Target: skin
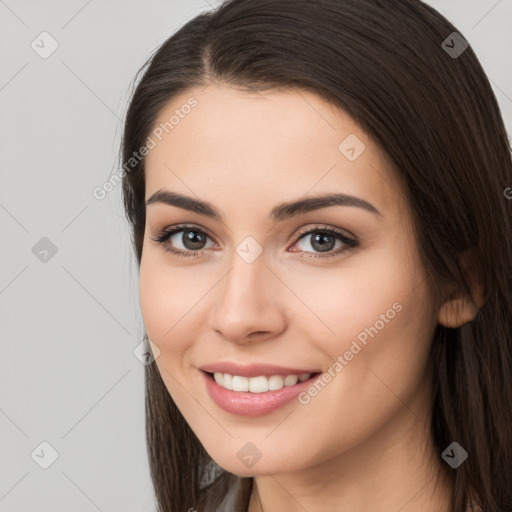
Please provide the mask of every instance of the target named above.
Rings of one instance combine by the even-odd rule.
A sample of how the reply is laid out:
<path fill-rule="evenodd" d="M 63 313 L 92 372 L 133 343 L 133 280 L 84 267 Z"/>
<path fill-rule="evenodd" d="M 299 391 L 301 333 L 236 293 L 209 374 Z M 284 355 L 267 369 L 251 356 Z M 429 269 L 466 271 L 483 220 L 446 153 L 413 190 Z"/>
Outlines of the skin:
<path fill-rule="evenodd" d="M 195 88 L 172 99 L 162 111 L 156 124 L 164 122 L 192 96 L 199 102 L 146 156 L 146 199 L 161 188 L 209 201 L 222 213 L 223 223 L 174 206 L 157 203 L 148 205 L 140 273 L 140 303 L 147 334 L 160 351 L 156 363 L 167 388 L 185 418 L 211 457 L 223 468 L 238 475 L 255 477 L 249 512 L 261 510 L 375 512 L 448 511 L 448 485 L 441 477 L 434 493 L 435 477 L 443 464 L 428 435 L 431 368 L 427 353 L 438 321 L 455 324 L 469 320 L 474 313 L 454 303 L 436 304 L 420 261 L 409 209 L 386 155 L 348 115 L 310 92 L 286 90 L 251 93 L 214 83 L 205 88 Z M 403 307 L 306 406 L 296 400 L 262 417 L 241 417 L 223 411 L 209 398 L 197 368 L 213 361 L 262 362 L 327 371 L 363 329 L 373 326 L 396 301 Z M 266 216 L 275 205 L 313 195 L 334 192 L 352 194 L 372 203 L 383 217 L 353 206 L 332 206 L 273 223 Z M 209 235 L 202 256 L 180 260 L 153 240 L 163 229 L 185 222 Z M 301 228 L 334 227 L 358 238 L 359 248 L 323 259 L 310 233 L 297 242 L 297 231 Z M 367 147 L 355 161 L 350 162 L 337 146 L 350 134 L 355 134 Z M 237 246 L 249 235 L 262 247 L 263 253 L 250 265 L 236 253 Z M 248 441 L 256 446 L 263 457 L 249 469 L 236 455 Z M 178 249 L 192 251 L 179 233 L 166 242 Z M 331 254 L 346 246 L 339 240 Z"/>

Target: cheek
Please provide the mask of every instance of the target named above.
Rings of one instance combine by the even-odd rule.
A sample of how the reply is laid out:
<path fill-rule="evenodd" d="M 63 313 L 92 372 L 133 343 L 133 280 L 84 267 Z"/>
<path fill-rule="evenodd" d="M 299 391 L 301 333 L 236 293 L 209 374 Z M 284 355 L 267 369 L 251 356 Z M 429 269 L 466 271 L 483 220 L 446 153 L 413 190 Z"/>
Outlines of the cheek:
<path fill-rule="evenodd" d="M 161 299 L 162 294 L 165 287 L 165 282 L 163 281 L 157 266 L 148 255 L 148 251 L 144 250 L 140 265 L 139 278 L 139 301 L 142 315 L 147 333 L 150 339 L 158 345 L 157 341 L 161 338 L 163 333 L 161 323 L 162 315 L 165 305 Z"/>
<path fill-rule="evenodd" d="M 413 290 L 423 280 L 416 265 L 412 265 L 401 251 L 396 251 L 394 246 L 387 245 L 348 259 L 337 267 L 309 268 L 307 272 L 292 268 L 283 280 L 294 284 L 293 289 L 297 296 L 306 304 L 313 315 L 300 315 L 305 319 L 314 323 L 319 330 L 318 335 L 312 338 L 327 344 L 331 339 L 330 350 L 338 353 L 340 345 L 348 343 L 366 328 L 370 328 L 377 322 L 377 330 L 388 330 L 388 325 L 397 324 L 397 317 L 404 316 L 400 310 L 410 297 Z"/>
<path fill-rule="evenodd" d="M 165 340 L 172 339 L 178 319 L 185 314 L 182 310 L 184 305 L 183 294 L 177 291 L 183 289 L 176 284 L 177 275 L 170 268 L 166 267 L 165 263 L 152 251 L 144 251 L 141 261 L 139 275 L 139 299 L 141 311 L 147 333 L 150 339 L 162 350 Z"/>
<path fill-rule="evenodd" d="M 204 318 L 198 318 L 198 314 L 202 311 L 200 302 L 205 296 L 213 285 L 210 277 L 200 274 L 193 265 L 180 268 L 169 264 L 166 253 L 157 249 L 152 249 L 142 254 L 139 275 L 139 302 L 144 323 L 148 336 L 161 350 L 164 362 L 169 355 L 169 361 L 179 353 L 183 352 L 195 337 L 194 333 L 204 322 Z"/>
<path fill-rule="evenodd" d="M 435 325 L 428 306 L 428 292 L 424 284 L 417 287 L 411 283 L 408 288 L 372 289 L 372 293 L 359 295 L 346 302 L 347 296 L 336 296 L 336 302 L 347 304 L 346 310 L 338 310 L 338 315 L 334 304 L 331 326 L 336 333 L 331 342 L 321 344 L 317 338 L 317 348 L 330 356 L 325 365 L 331 369 L 327 384 L 316 387 L 311 386 L 302 397 L 304 408 L 302 412 L 306 428 L 323 441 L 315 456 L 320 460 L 331 457 L 333 452 L 343 451 L 382 430 L 396 417 L 403 415 L 414 421 L 416 417 L 424 417 L 426 408 L 425 401 L 429 394 L 426 377 L 428 368 L 430 345 Z"/>
<path fill-rule="evenodd" d="M 430 294 L 426 283 L 420 274 L 412 272 L 405 266 L 387 267 L 388 272 L 372 272 L 361 278 L 365 287 L 356 287 L 353 282 L 350 297 L 343 292 L 337 295 L 338 306 L 345 305 L 345 309 L 339 309 L 335 317 L 336 307 L 332 306 L 332 323 L 337 334 L 336 339 L 329 345 L 329 351 L 335 361 L 338 356 L 343 356 L 343 367 L 332 389 L 336 402 L 342 404 L 343 414 L 354 414 L 359 405 L 375 409 L 375 415 L 384 417 L 401 405 L 399 397 L 406 402 L 413 397 L 424 381 L 430 346 L 436 323 Z"/>
<path fill-rule="evenodd" d="M 321 328 L 315 336 L 312 330 L 310 336 L 316 352 L 324 355 L 325 366 L 332 368 L 335 383 L 331 387 L 335 402 L 343 405 L 343 414 L 354 414 L 358 404 L 366 403 L 368 407 L 376 407 L 376 403 L 383 407 L 382 414 L 392 411 L 396 398 L 391 389 L 400 396 L 412 396 L 423 378 L 428 360 L 428 352 L 436 323 L 432 300 L 424 276 L 421 265 L 403 250 L 396 250 L 403 244 L 393 244 L 367 253 L 351 263 L 339 268 L 332 267 L 322 274 L 318 271 L 295 279 L 297 293 L 322 322 L 312 317 L 311 324 Z M 316 404 L 328 407 L 327 399 L 330 393 L 326 393 Z"/>

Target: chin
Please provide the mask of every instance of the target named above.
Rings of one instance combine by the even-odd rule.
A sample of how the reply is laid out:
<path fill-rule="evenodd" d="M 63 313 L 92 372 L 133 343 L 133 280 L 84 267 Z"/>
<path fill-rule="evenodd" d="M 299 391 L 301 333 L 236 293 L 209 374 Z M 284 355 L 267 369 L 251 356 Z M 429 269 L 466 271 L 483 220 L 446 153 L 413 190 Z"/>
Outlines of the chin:
<path fill-rule="evenodd" d="M 221 457 L 219 458 L 212 457 L 219 466 L 231 473 L 241 477 L 247 477 L 264 476 L 270 474 L 278 474 L 292 472 L 301 468 L 297 465 L 290 465 L 289 457 L 277 458 L 275 454 L 271 460 L 265 460 L 265 456 L 263 453 L 260 460 L 250 465 L 250 461 L 246 466 L 236 455 L 232 458 Z"/>

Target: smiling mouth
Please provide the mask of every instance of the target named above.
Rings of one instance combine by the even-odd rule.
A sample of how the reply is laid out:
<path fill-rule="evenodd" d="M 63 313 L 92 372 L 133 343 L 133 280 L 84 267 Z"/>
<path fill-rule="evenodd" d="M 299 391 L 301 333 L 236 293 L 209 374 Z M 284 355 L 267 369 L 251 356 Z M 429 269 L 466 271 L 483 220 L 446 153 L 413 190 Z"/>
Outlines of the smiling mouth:
<path fill-rule="evenodd" d="M 215 381 L 218 386 L 230 391 L 255 394 L 281 390 L 286 387 L 291 387 L 315 378 L 320 374 L 320 372 L 306 373 L 298 375 L 279 375 L 248 377 L 218 372 L 204 372 L 211 380 Z"/>

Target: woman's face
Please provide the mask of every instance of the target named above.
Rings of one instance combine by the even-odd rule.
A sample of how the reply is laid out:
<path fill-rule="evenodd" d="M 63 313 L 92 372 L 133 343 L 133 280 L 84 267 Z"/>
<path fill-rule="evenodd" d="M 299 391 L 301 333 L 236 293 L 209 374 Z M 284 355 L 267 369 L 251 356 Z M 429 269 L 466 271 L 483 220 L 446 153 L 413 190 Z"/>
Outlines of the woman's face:
<path fill-rule="evenodd" d="M 156 362 L 166 387 L 195 434 L 215 461 L 230 472 L 246 476 L 328 466 L 329 461 L 363 448 L 369 456 L 392 447 L 402 434 L 412 438 L 429 411 L 430 390 L 428 352 L 438 317 L 417 250 L 408 206 L 385 155 L 349 116 L 311 93 L 278 90 L 257 94 L 212 84 L 178 96 L 159 114 L 146 163 L 146 188 L 147 212 L 140 273 L 140 302 L 147 335 L 160 352 Z M 164 231 L 179 225 L 182 231 L 170 235 L 165 242 L 154 241 Z M 342 194 L 329 204 L 315 204 L 310 198 Z M 153 195 L 165 191 L 176 195 L 167 202 Z M 190 198 L 177 206 L 177 195 Z M 218 385 L 205 370 L 217 373 Z M 181 258 L 168 251 L 169 247 L 183 254 Z M 287 375 L 309 374 L 298 380 Z M 283 206 L 298 201 L 302 206 Z"/>

